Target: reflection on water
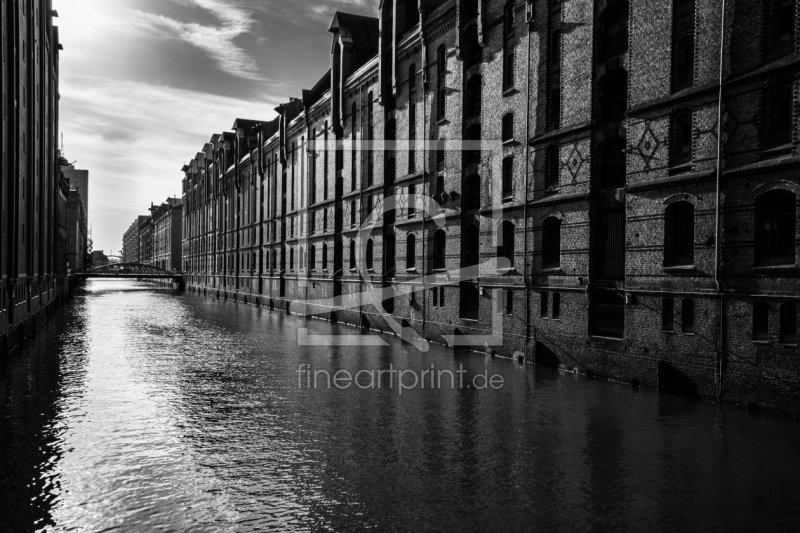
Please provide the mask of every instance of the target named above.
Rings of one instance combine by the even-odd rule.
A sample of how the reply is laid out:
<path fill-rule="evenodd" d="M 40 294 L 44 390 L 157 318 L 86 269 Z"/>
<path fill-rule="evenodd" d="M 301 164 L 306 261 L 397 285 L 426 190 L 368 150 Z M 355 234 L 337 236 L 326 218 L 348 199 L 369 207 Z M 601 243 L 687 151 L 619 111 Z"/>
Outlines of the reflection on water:
<path fill-rule="evenodd" d="M 727 409 L 691 400 L 519 365 L 474 354 L 457 354 L 436 345 L 425 355 L 389 336 L 386 348 L 297 347 L 297 327 L 309 327 L 312 334 L 354 330 L 215 299 L 177 294 L 133 282 L 95 281 L 6 364 L 0 375 L 0 526 L 9 531 L 212 531 L 405 530 L 409 531 L 714 530 L 794 529 L 800 521 L 800 425 L 794 422 Z M 372 369 L 456 369 L 462 363 L 471 375 L 487 371 L 504 377 L 501 390 L 416 390 L 360 389 L 337 390 L 297 388 L 299 364 L 326 371 Z"/>

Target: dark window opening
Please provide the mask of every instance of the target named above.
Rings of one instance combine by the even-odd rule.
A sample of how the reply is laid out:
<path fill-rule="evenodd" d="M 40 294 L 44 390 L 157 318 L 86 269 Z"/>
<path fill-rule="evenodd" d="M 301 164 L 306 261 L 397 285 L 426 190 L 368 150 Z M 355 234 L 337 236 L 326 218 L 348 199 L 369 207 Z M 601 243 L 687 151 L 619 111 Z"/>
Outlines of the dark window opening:
<path fill-rule="evenodd" d="M 692 86 L 694 79 L 694 59 L 695 55 L 694 44 L 694 35 L 687 35 L 679 38 L 674 46 L 674 73 L 673 90 L 678 91 Z"/>
<path fill-rule="evenodd" d="M 599 118 L 601 123 L 607 123 L 622 120 L 627 109 L 628 93 L 628 74 L 626 70 L 622 69 L 614 69 L 603 76 L 598 83 L 598 107 L 600 114 Z"/>
<path fill-rule="evenodd" d="M 464 182 L 463 209 L 467 211 L 479 210 L 481 203 L 481 187 L 479 175 L 474 174 L 467 177 Z"/>
<path fill-rule="evenodd" d="M 434 233 L 433 242 L 433 252 L 432 256 L 433 262 L 433 269 L 439 270 L 446 268 L 445 260 L 446 254 L 446 233 L 442 230 L 438 230 Z"/>
<path fill-rule="evenodd" d="M 325 272 L 328 268 L 328 248 L 327 244 L 323 244 L 322 255 L 322 268 Z"/>
<path fill-rule="evenodd" d="M 416 239 L 413 234 L 409 234 L 407 238 L 406 247 L 406 268 L 409 269 L 415 268 L 416 264 Z"/>
<path fill-rule="evenodd" d="M 473 283 L 460 283 L 460 290 L 461 301 L 460 312 L 460 317 L 469 320 L 478 320 L 480 303 L 479 298 L 479 290 Z"/>
<path fill-rule="evenodd" d="M 474 66 L 480 64 L 482 60 L 482 49 L 479 44 L 477 29 L 476 25 L 472 25 L 463 35 L 461 44 L 463 52 L 464 64 L 464 69 L 469 69 Z M 475 13 L 477 15 L 477 9 Z"/>
<path fill-rule="evenodd" d="M 595 253 L 596 277 L 601 280 L 624 280 L 625 266 L 625 215 L 622 209 L 614 208 L 606 208 L 599 213 L 596 229 L 596 245 Z"/>
<path fill-rule="evenodd" d="M 623 53 L 628 49 L 628 6 L 627 2 L 618 2 L 612 4 L 603 13 L 600 17 L 599 23 L 601 56 L 606 57 Z"/>
<path fill-rule="evenodd" d="M 688 202 L 677 202 L 667 208 L 665 214 L 665 237 L 664 266 L 688 266 L 694 264 L 694 206 Z"/>
<path fill-rule="evenodd" d="M 408 218 L 413 218 L 416 214 L 416 207 L 415 209 L 416 201 L 416 188 L 414 184 L 409 185 L 408 192 Z"/>
<path fill-rule="evenodd" d="M 504 90 L 508 90 L 513 88 L 515 84 L 515 55 L 514 50 L 507 52 L 504 58 L 503 85 Z"/>
<path fill-rule="evenodd" d="M 662 301 L 662 331 L 669 332 L 674 332 L 674 300 L 671 298 L 663 298 Z"/>
<path fill-rule="evenodd" d="M 763 302 L 757 302 L 753 304 L 753 340 L 760 341 L 767 341 L 769 337 L 769 307 L 767 303 Z"/>
<path fill-rule="evenodd" d="M 790 54 L 794 51 L 795 13 L 794 0 L 766 0 L 765 46 L 766 58 L 770 60 Z"/>
<path fill-rule="evenodd" d="M 782 190 L 774 190 L 763 194 L 756 199 L 755 226 L 756 264 L 761 266 L 780 265 L 795 265 L 796 229 L 796 198 L 793 193 Z"/>
<path fill-rule="evenodd" d="M 690 299 L 682 299 L 681 320 L 682 333 L 687 334 L 691 334 L 695 332 L 695 302 Z"/>
<path fill-rule="evenodd" d="M 514 136 L 514 118 L 513 113 L 508 113 L 503 117 L 502 122 L 502 139 L 504 142 L 508 141 L 513 140 Z"/>
<path fill-rule="evenodd" d="M 514 294 L 512 290 L 506 290 L 506 314 L 510 315 L 514 315 Z"/>
<path fill-rule="evenodd" d="M 625 141 L 619 137 L 613 137 L 602 142 L 597 150 L 597 175 L 595 181 L 598 187 L 603 188 L 611 187 L 615 188 L 624 186 L 626 181 L 626 167 L 627 161 Z"/>
<path fill-rule="evenodd" d="M 591 313 L 592 319 L 593 329 L 592 333 L 595 335 L 616 338 L 624 338 L 624 299 L 621 295 L 613 293 L 598 293 L 592 299 Z"/>
<path fill-rule="evenodd" d="M 561 318 L 560 312 L 561 302 L 561 297 L 560 293 L 554 293 L 553 297 L 552 308 L 552 318 L 556 320 Z"/>
<path fill-rule="evenodd" d="M 672 119 L 671 132 L 671 144 L 670 148 L 671 164 L 675 166 L 691 163 L 692 157 L 692 111 L 686 111 L 674 115 Z"/>
<path fill-rule="evenodd" d="M 373 249 L 374 247 L 372 238 L 367 241 L 366 252 L 366 265 L 367 269 L 373 269 L 374 266 L 373 261 Z"/>
<path fill-rule="evenodd" d="M 465 114 L 469 116 L 480 113 L 482 105 L 482 79 L 480 75 L 474 75 L 466 82 L 465 97 Z"/>
<path fill-rule="evenodd" d="M 351 240 L 350 245 L 350 262 L 349 260 L 350 265 L 350 269 L 355 269 L 356 267 L 356 257 L 355 242 Z"/>
<path fill-rule="evenodd" d="M 467 141 L 467 145 L 464 150 L 463 154 L 464 166 L 480 163 L 481 157 L 481 129 L 479 124 L 471 125 L 464 136 L 464 141 Z"/>
<path fill-rule="evenodd" d="M 504 221 L 501 226 L 500 236 L 501 236 L 503 242 L 498 243 L 496 251 L 498 259 L 503 258 L 508 261 L 508 267 L 514 267 L 515 245 L 515 228 L 513 222 L 509 221 Z M 498 264 L 498 268 L 505 266 Z"/>
<path fill-rule="evenodd" d="M 438 49 L 437 76 L 438 74 L 437 115 L 438 119 L 442 119 L 445 117 L 446 105 L 446 48 L 442 46 Z"/>
<path fill-rule="evenodd" d="M 513 177 L 514 159 L 513 156 L 503 159 L 502 170 L 502 196 L 504 199 L 513 197 L 514 188 Z"/>
<path fill-rule="evenodd" d="M 795 345 L 797 344 L 797 308 L 795 303 L 785 303 L 780 306 L 780 344 Z"/>
<path fill-rule="evenodd" d="M 549 308 L 549 295 L 546 291 L 541 294 L 540 305 L 540 316 L 543 318 L 547 318 L 549 313 L 548 306 Z"/>
<path fill-rule="evenodd" d="M 545 189 L 554 188 L 558 187 L 559 183 L 560 165 L 559 148 L 558 146 L 554 146 L 547 149 L 545 160 Z"/>
<path fill-rule="evenodd" d="M 764 97 L 763 116 L 763 126 L 764 148 L 773 148 L 791 143 L 792 120 L 792 89 L 788 86 L 779 86 L 766 92 Z"/>
<path fill-rule="evenodd" d="M 445 142 L 442 138 L 437 142 L 436 151 L 436 163 L 437 171 L 442 172 L 445 168 Z M 436 191 L 439 192 L 444 192 L 442 191 Z"/>
<path fill-rule="evenodd" d="M 462 267 L 469 267 L 478 265 L 479 261 L 480 245 L 480 233 L 478 227 L 471 225 L 466 228 L 463 246 Z"/>
<path fill-rule="evenodd" d="M 561 229 L 562 221 L 555 217 L 548 217 L 543 224 L 543 238 L 542 245 L 543 269 L 556 269 L 560 268 L 561 248 Z"/>

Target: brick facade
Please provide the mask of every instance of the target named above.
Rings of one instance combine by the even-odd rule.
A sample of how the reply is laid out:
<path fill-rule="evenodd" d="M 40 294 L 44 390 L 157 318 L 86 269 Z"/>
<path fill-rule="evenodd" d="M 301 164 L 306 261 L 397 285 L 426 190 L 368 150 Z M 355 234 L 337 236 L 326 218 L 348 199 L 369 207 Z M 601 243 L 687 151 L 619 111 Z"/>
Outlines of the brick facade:
<path fill-rule="evenodd" d="M 797 347 L 798 262 L 797 253 L 800 144 L 796 2 L 728 1 L 723 32 L 721 0 L 421 1 L 384 1 L 377 20 L 338 12 L 331 24 L 331 68 L 311 90 L 279 107 L 275 121 L 236 120 L 232 131 L 214 135 L 185 169 L 183 201 L 185 271 L 190 289 L 377 329 L 389 327 L 381 311 L 364 295 L 368 285 L 386 289 L 383 307 L 422 337 L 438 342 L 458 341 L 460 335 L 502 335 L 502 345 L 474 344 L 472 348 L 655 388 L 800 415 L 800 354 Z M 379 213 L 369 236 L 358 232 L 372 208 Z M 434 198 L 442 211 L 437 219 L 423 210 L 425 198 Z M 463 138 L 484 143 L 480 153 L 459 150 Z M 383 213 L 380 206 L 388 198 L 396 198 L 395 212 Z M 351 244 L 368 269 L 351 265 Z"/>

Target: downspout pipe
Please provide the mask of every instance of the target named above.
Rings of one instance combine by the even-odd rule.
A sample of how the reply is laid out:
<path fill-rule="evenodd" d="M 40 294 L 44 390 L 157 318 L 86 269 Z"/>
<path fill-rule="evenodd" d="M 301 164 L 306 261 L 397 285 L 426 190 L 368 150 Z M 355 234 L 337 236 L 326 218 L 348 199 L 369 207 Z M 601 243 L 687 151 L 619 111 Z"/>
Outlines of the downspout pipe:
<path fill-rule="evenodd" d="M 720 278 L 720 252 L 721 206 L 722 152 L 723 151 L 722 134 L 724 69 L 726 30 L 726 0 L 722 0 L 719 57 L 719 73 L 717 131 L 716 183 L 715 208 L 715 243 L 714 280 L 718 302 L 718 315 L 716 369 L 716 385 L 717 401 L 721 402 L 722 390 L 723 340 L 724 318 L 724 307 L 722 297 L 722 288 Z"/>
<path fill-rule="evenodd" d="M 526 323 L 525 346 L 525 358 L 528 356 L 531 331 L 531 313 L 532 267 L 530 276 L 528 270 L 529 244 L 528 233 L 529 186 L 530 174 L 529 168 L 530 156 L 530 112 L 531 108 L 530 87 L 531 70 L 530 66 L 531 58 L 531 36 L 533 28 L 533 11 L 534 7 L 531 1 L 527 1 L 525 5 L 526 11 L 527 53 L 526 72 L 526 101 L 525 158 L 525 195 L 523 219 L 524 226 L 523 230 L 524 236 L 523 279 L 526 290 Z"/>

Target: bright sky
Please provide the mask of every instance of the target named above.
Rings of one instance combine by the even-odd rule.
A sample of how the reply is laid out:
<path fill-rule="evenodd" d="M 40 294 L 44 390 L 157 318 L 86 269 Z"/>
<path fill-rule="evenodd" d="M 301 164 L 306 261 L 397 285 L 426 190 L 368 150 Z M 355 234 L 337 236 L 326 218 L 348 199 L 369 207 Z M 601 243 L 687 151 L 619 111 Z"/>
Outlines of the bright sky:
<path fill-rule="evenodd" d="M 302 88 L 311 88 L 329 66 L 330 34 L 326 31 L 335 10 L 377 16 L 378 0 L 54 0 L 62 44 L 60 82 L 60 128 L 65 138 L 65 156 L 79 168 L 91 171 L 89 207 L 95 250 L 120 252 L 123 235 L 138 214 L 146 214 L 151 202 L 161 203 L 169 196 L 181 195 L 182 164 L 192 158 L 215 133 L 228 130 L 236 118 L 272 119 L 275 107 L 292 96 L 300 97 Z"/>

